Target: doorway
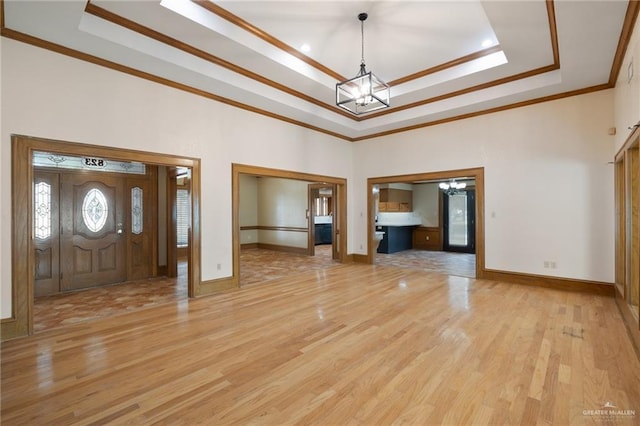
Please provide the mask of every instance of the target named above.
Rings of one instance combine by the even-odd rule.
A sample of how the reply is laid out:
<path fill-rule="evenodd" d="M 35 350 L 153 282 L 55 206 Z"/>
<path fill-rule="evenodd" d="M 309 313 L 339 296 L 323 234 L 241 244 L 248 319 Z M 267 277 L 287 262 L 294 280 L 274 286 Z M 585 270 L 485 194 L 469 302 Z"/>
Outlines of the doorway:
<path fill-rule="evenodd" d="M 367 179 L 367 215 L 368 219 L 367 234 L 367 254 L 363 261 L 375 265 L 378 247 L 384 247 L 383 241 L 376 241 L 376 231 L 382 232 L 386 230 L 377 222 L 380 217 L 380 194 L 381 188 L 394 186 L 434 187 L 428 191 L 433 193 L 436 201 L 442 200 L 438 187 L 440 182 L 454 180 L 470 181 L 474 182 L 474 197 L 467 200 L 473 204 L 473 211 L 476 217 L 472 223 L 476 226 L 466 229 L 471 235 L 467 234 L 467 244 L 465 248 L 472 242 L 475 249 L 472 253 L 471 263 L 465 261 L 465 273 L 471 265 L 472 275 L 478 278 L 482 278 L 484 269 L 484 225 L 483 221 L 484 207 L 484 168 L 464 169 L 370 178 Z M 438 224 L 438 214 L 441 218 L 444 208 L 441 201 L 433 214 L 426 216 L 435 217 L 434 224 L 425 224 L 425 217 L 418 217 L 416 221 L 410 221 L 413 235 L 402 238 L 403 242 L 412 237 L 414 241 L 409 241 L 414 247 L 418 244 L 423 246 L 420 250 L 430 250 L 444 252 L 444 231 L 442 227 L 443 220 Z M 390 199 L 386 201 L 384 216 L 391 214 L 410 215 L 415 207 L 411 201 L 401 199 L 395 200 Z M 440 258 L 435 261 L 442 263 Z"/>
<path fill-rule="evenodd" d="M 191 218 L 192 223 L 190 252 L 189 297 L 194 297 L 203 293 L 200 287 L 200 230 L 199 226 L 200 170 L 200 160 L 197 159 L 123 149 L 59 141 L 18 135 L 13 135 L 12 140 L 12 190 L 14 195 L 12 203 L 12 316 L 2 320 L 2 333 L 3 339 L 33 334 L 33 307 L 35 258 L 34 217 L 34 177 L 33 152 L 38 151 L 54 154 L 84 157 L 89 153 L 96 159 L 110 159 L 125 162 L 138 162 L 143 164 L 187 167 L 191 170 L 193 188 Z"/>
<path fill-rule="evenodd" d="M 308 265 L 305 261 L 315 255 L 315 212 L 324 213 L 331 219 L 331 257 L 328 262 L 346 262 L 346 179 L 236 164 L 232 164 L 233 185 L 233 255 L 234 275 L 238 280 L 238 287 L 246 283 L 242 281 L 243 275 L 246 282 L 253 284 L 250 268 L 256 260 L 267 259 L 270 267 L 260 269 L 264 279 L 266 271 L 274 270 L 274 274 L 287 273 L 287 268 L 291 271 L 303 269 Z M 331 209 L 329 214 L 328 199 L 326 212 L 315 206 L 316 199 L 320 197 L 320 188 L 331 189 Z M 267 250 L 274 255 L 273 259 L 260 253 L 249 252 L 253 249 Z M 241 276 L 241 259 L 247 261 L 247 268 Z M 287 263 L 282 256 L 289 256 L 291 262 Z"/>

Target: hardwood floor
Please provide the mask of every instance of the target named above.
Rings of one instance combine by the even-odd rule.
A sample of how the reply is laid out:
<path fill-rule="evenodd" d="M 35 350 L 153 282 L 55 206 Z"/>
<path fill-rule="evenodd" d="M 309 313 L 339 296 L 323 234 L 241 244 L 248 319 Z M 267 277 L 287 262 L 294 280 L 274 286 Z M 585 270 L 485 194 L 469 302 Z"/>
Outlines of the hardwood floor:
<path fill-rule="evenodd" d="M 49 424 L 271 424 L 417 424 L 639 424 L 640 418 L 640 362 L 632 347 L 613 298 L 487 281 L 394 267 L 348 264 L 294 275 L 177 305 L 165 304 L 140 311 L 78 323 L 2 344 L 2 425 Z"/>

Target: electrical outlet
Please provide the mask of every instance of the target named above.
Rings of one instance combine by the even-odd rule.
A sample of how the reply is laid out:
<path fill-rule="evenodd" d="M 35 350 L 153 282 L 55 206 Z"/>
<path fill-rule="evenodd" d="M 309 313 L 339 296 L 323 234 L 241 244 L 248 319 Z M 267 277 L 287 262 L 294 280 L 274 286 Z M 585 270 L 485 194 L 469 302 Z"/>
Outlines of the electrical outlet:
<path fill-rule="evenodd" d="M 545 260 L 543 264 L 544 266 L 544 268 L 549 268 L 550 266 L 550 262 Z"/>
<path fill-rule="evenodd" d="M 554 261 L 550 261 L 549 264 L 551 269 L 556 269 L 557 265 L 556 267 L 556 262 Z"/>
<path fill-rule="evenodd" d="M 217 270 L 220 271 L 221 269 L 221 265 L 219 262 L 217 265 Z"/>

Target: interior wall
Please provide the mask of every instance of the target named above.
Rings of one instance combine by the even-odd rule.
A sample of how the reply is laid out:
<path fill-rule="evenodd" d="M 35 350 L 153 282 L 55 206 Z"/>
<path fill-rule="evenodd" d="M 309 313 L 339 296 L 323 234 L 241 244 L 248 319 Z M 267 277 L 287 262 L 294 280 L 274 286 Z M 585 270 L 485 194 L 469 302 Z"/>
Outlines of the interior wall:
<path fill-rule="evenodd" d="M 615 140 L 615 153 L 620 149 L 632 131 L 628 128 L 640 123 L 640 82 L 638 74 L 640 73 L 640 20 L 637 20 L 619 73 L 614 91 L 614 108 L 616 133 Z"/>
<path fill-rule="evenodd" d="M 11 161 L 11 134 L 15 134 L 160 153 L 201 159 L 201 197 L 202 277 L 203 281 L 233 276 L 232 248 L 231 165 L 236 163 L 343 178 L 352 181 L 352 144 L 338 139 L 132 76 L 8 39 L 2 39 L 1 101 L 2 115 L 0 173 L 2 177 L 0 207 L 2 237 L 0 244 L 4 256 L 0 256 L 0 317 L 11 317 L 11 256 L 5 254 L 11 253 Z"/>
<path fill-rule="evenodd" d="M 366 187 L 366 178 L 484 167 L 485 187 L 485 245 L 486 267 L 490 269 L 598 281 L 613 282 L 613 222 L 613 166 L 607 163 L 613 159 L 614 137 L 607 134 L 613 122 L 613 90 L 597 92 L 495 113 L 354 144 L 355 188 Z M 350 228 L 360 253 L 366 253 L 367 223 L 357 220 Z M 350 208 L 357 214 L 366 214 L 366 192 L 360 191 Z M 544 268 L 544 261 L 556 262 L 556 269 Z"/>
<path fill-rule="evenodd" d="M 413 199 L 412 201 L 414 213 L 420 217 L 422 226 L 427 227 L 439 227 L 439 190 L 438 183 L 424 183 L 422 184 L 413 184 Z"/>
<path fill-rule="evenodd" d="M 309 223 L 305 213 L 308 207 L 308 182 L 289 179 L 265 177 L 261 177 L 258 181 L 258 222 L 260 226 L 273 227 L 307 228 Z M 308 234 L 303 232 L 280 230 L 272 230 L 260 229 L 258 238 L 260 243 L 291 247 L 307 248 Z"/>
<path fill-rule="evenodd" d="M 254 227 L 258 226 L 258 177 L 241 174 L 239 178 L 239 227 Z M 240 230 L 240 244 L 250 244 L 258 242 L 258 229 L 250 229 Z"/>

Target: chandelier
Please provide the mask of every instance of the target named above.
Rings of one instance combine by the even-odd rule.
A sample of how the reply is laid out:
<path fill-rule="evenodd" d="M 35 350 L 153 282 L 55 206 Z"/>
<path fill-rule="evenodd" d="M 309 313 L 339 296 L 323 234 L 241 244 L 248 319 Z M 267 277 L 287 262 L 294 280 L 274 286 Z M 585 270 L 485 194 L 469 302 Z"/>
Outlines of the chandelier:
<path fill-rule="evenodd" d="M 390 106 L 390 89 L 388 85 L 377 77 L 371 72 L 367 72 L 365 65 L 364 54 L 364 21 L 368 18 L 368 13 L 361 13 L 357 16 L 361 23 L 361 62 L 359 71 L 355 77 L 336 84 L 336 105 L 354 114 L 358 115 L 370 112 Z"/>
<path fill-rule="evenodd" d="M 454 180 L 449 181 L 451 182 L 443 182 L 439 183 L 439 187 L 445 194 L 449 195 L 453 195 L 460 192 L 466 188 L 466 183 L 462 182 L 457 182 Z"/>

